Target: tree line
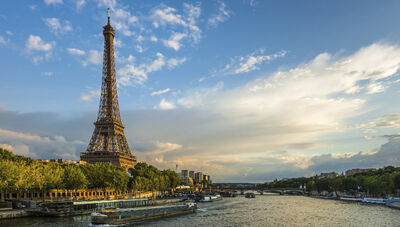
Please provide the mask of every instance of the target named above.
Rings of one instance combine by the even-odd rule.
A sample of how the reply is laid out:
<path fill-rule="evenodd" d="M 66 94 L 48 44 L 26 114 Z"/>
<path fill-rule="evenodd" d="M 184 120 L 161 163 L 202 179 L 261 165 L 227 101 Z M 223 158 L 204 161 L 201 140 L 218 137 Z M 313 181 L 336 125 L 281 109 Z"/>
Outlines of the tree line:
<path fill-rule="evenodd" d="M 154 166 L 143 163 L 138 163 L 135 167 L 132 175 L 130 175 L 121 167 L 115 166 L 110 163 L 97 163 L 81 165 L 49 162 L 50 163 L 41 162 L 27 157 L 16 155 L 7 150 L 0 148 L 0 191 L 15 191 L 20 192 L 25 191 L 38 190 L 46 192 L 52 189 L 68 189 L 72 190 L 83 189 L 113 189 L 117 191 L 123 192 L 131 189 L 145 191 L 153 190 L 164 191 L 175 187 L 180 183 L 178 175 L 174 171 L 168 170 L 159 170 Z"/>
<path fill-rule="evenodd" d="M 378 169 L 347 176 L 340 175 L 334 178 L 329 178 L 305 177 L 296 178 L 281 180 L 276 180 L 273 182 L 268 182 L 262 185 L 263 188 L 285 188 L 289 187 L 293 188 L 297 188 L 301 186 L 306 186 L 306 190 L 309 192 L 315 191 L 320 192 L 326 191 L 331 193 L 344 192 L 347 194 L 352 195 L 362 193 L 368 196 L 387 196 L 396 193 L 399 188 L 400 190 L 400 167 L 387 166 L 383 168 Z"/>

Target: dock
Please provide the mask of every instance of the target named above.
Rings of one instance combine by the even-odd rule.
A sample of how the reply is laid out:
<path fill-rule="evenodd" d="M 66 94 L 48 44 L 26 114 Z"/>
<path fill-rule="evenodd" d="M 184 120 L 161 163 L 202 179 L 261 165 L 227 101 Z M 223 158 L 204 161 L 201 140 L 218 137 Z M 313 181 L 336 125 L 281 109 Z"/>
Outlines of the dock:
<path fill-rule="evenodd" d="M 27 217 L 32 215 L 27 212 L 28 211 L 22 210 L 6 210 L 4 211 L 0 211 L 0 220 L 3 219 L 10 219 L 14 218 Z"/>

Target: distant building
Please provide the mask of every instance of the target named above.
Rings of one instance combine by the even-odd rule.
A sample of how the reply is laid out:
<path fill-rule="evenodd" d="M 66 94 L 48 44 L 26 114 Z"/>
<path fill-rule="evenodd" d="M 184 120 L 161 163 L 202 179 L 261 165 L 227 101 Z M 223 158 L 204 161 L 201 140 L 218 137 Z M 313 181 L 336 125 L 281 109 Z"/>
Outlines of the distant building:
<path fill-rule="evenodd" d="M 187 170 L 181 170 L 181 174 L 180 178 L 183 179 L 189 178 L 189 171 Z"/>
<path fill-rule="evenodd" d="M 49 162 L 64 164 L 86 164 L 86 162 L 82 161 L 69 160 L 63 159 L 49 159 L 51 160 L 45 159 L 38 159 L 38 161 L 45 163 L 51 163 Z"/>
<path fill-rule="evenodd" d="M 210 176 L 208 175 L 203 175 L 203 180 L 208 181 L 210 181 Z"/>
<path fill-rule="evenodd" d="M 361 169 L 357 168 L 355 169 L 347 170 L 345 173 L 346 176 L 350 176 L 358 173 L 369 172 L 367 171 L 376 170 L 373 168 Z"/>
<path fill-rule="evenodd" d="M 195 179 L 195 172 L 193 171 L 189 171 L 189 177 L 193 179 Z"/>
<path fill-rule="evenodd" d="M 322 173 L 316 177 L 318 178 L 316 179 L 329 178 L 334 178 L 339 176 L 339 174 L 335 172 L 330 172 L 326 173 Z"/>
<path fill-rule="evenodd" d="M 203 179 L 203 173 L 201 172 L 196 172 L 195 174 L 195 178 L 194 178 L 197 183 L 201 183 L 201 182 Z"/>

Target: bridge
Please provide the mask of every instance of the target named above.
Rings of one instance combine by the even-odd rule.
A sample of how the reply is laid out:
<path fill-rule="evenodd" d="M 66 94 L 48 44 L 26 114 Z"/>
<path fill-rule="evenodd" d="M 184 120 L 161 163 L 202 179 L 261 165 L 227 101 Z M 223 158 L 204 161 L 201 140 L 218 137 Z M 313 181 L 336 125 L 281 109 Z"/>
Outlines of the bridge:
<path fill-rule="evenodd" d="M 225 187 L 221 188 L 212 188 L 212 191 L 216 192 L 221 191 L 240 191 L 241 196 L 242 195 L 247 191 L 255 191 L 259 193 L 260 195 L 264 195 L 264 193 L 274 193 L 282 195 L 303 195 L 306 193 L 306 189 L 300 188 L 269 188 L 251 187 Z"/>

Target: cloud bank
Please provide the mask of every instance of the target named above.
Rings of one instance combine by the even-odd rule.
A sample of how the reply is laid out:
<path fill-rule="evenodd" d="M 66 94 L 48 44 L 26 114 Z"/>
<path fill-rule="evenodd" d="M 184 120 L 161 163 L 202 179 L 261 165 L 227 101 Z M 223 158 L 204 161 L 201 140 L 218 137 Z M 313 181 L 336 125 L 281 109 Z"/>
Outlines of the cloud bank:
<path fill-rule="evenodd" d="M 310 61 L 289 69 L 281 70 L 255 79 L 242 86 L 227 89 L 222 82 L 209 87 L 199 87 L 162 100 L 155 109 L 129 110 L 122 110 L 122 117 L 127 138 L 139 160 L 143 160 L 162 168 L 174 168 L 176 163 L 182 168 L 191 168 L 211 174 L 215 181 L 264 181 L 282 177 L 302 176 L 325 171 L 342 171 L 349 168 L 378 167 L 399 163 L 400 142 L 398 136 L 389 135 L 385 144 L 374 149 L 344 153 L 339 150 L 329 151 L 329 141 L 321 138 L 330 134 L 352 132 L 356 130 L 389 128 L 394 129 L 400 127 L 398 113 L 387 114 L 372 118 L 362 124 L 350 125 L 351 120 L 374 110 L 364 105 L 376 92 L 371 93 L 370 84 L 383 84 L 378 92 L 384 92 L 392 85 L 388 82 L 398 73 L 400 65 L 400 48 L 396 45 L 376 43 L 345 56 L 333 55 L 329 53 L 321 53 Z M 49 113 L 17 113 L 3 110 L 0 114 L 0 144 L 11 147 L 19 152 L 38 158 L 56 157 L 77 158 L 85 149 L 93 129 L 92 123 L 96 118 L 95 112 L 68 119 Z M 134 70 L 141 70 L 144 74 L 165 68 L 169 62 L 162 54 L 158 54 L 157 59 L 147 64 L 127 70 L 129 77 L 136 75 Z M 166 90 L 159 90 L 155 94 L 164 94 Z"/>

